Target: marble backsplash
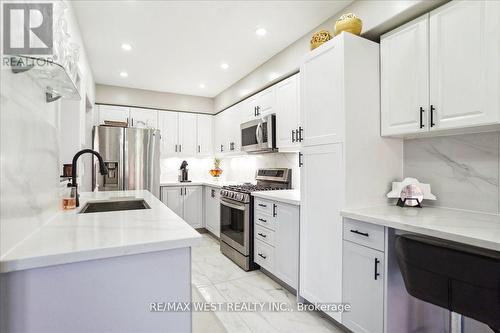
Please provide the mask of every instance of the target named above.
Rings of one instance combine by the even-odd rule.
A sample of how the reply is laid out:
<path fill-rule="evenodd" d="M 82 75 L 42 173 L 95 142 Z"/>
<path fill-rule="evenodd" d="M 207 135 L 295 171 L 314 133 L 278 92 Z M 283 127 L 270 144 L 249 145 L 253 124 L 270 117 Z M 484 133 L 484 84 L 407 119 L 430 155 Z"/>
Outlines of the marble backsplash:
<path fill-rule="evenodd" d="M 5 253 L 44 223 L 47 217 L 56 212 L 59 206 L 59 139 L 58 135 L 59 117 L 59 109 L 57 103 L 46 103 L 44 91 L 40 88 L 26 75 L 13 74 L 8 68 L 2 68 L 1 74 L 0 113 L 0 158 L 1 164 L 0 185 L 0 255 Z"/>
<path fill-rule="evenodd" d="M 298 165 L 298 153 L 271 153 L 273 154 L 249 155 L 226 157 L 222 158 L 221 167 L 223 173 L 221 176 L 221 180 L 241 182 L 255 182 L 255 171 L 259 168 L 288 168 L 292 169 L 292 188 L 299 188 L 300 184 L 300 171 Z M 209 180 L 211 177 L 207 171 L 213 168 L 213 158 L 187 158 L 190 180 L 198 181 Z M 174 157 L 161 160 L 161 181 L 166 182 L 177 181 L 178 174 L 178 170 L 183 159 Z"/>
<path fill-rule="evenodd" d="M 417 178 L 422 182 L 430 184 L 432 191 L 437 197 L 437 201 L 427 201 L 429 205 L 494 213 L 500 213 L 500 190 L 499 186 L 500 170 L 500 132 L 484 133 L 428 138 L 405 140 L 404 145 L 404 176 Z"/>

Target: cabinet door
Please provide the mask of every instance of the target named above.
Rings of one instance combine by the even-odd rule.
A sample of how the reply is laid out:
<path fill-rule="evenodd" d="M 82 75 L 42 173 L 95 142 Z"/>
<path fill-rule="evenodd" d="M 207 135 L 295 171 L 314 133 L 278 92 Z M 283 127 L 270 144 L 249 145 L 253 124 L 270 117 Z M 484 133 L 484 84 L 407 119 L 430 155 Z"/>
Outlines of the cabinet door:
<path fill-rule="evenodd" d="M 227 151 L 233 153 L 241 151 L 241 134 L 240 125 L 243 121 L 241 110 L 241 104 L 237 104 L 223 112 L 227 112 L 225 120 L 227 147 Z"/>
<path fill-rule="evenodd" d="M 161 134 L 161 153 L 162 157 L 171 157 L 177 155 L 178 147 L 178 113 L 176 112 L 159 111 L 158 115 L 159 123 L 159 127 Z"/>
<path fill-rule="evenodd" d="M 130 112 L 131 124 L 129 124 L 133 127 L 144 128 L 151 128 L 155 129 L 158 128 L 158 111 L 149 109 L 134 108 L 130 108 Z"/>
<path fill-rule="evenodd" d="M 259 96 L 255 95 L 250 97 L 239 103 L 242 111 L 243 117 L 242 115 L 243 122 L 252 120 L 257 118 L 257 115 L 256 110 L 258 97 Z"/>
<path fill-rule="evenodd" d="M 213 149 L 214 145 L 213 138 L 213 116 L 209 115 L 197 115 L 197 152 L 196 152 L 198 156 L 211 156 Z"/>
<path fill-rule="evenodd" d="M 99 105 L 99 123 L 100 125 L 104 124 L 104 120 L 111 121 L 129 122 L 129 108 L 127 107 L 111 106 L 103 105 Z"/>
<path fill-rule="evenodd" d="M 445 129 L 480 125 L 498 122 L 499 118 L 499 100 L 498 93 L 499 89 L 500 23 L 500 1 L 453 1 L 430 12 L 430 103 L 435 108 L 434 115 L 435 126 L 431 129 Z"/>
<path fill-rule="evenodd" d="M 179 153 L 184 156 L 195 156 L 197 149 L 197 115 L 193 113 L 187 113 L 179 112 Z"/>
<path fill-rule="evenodd" d="M 301 122 L 304 129 L 303 136 L 302 146 L 308 146 L 333 143 L 342 142 L 344 137 L 344 118 L 345 120 L 343 105 L 343 65 L 342 46 L 339 39 L 330 42 L 329 48 L 310 52 L 309 58 L 301 66 L 300 84 Z"/>
<path fill-rule="evenodd" d="M 202 201 L 203 195 L 201 186 L 190 186 L 184 187 L 183 204 L 183 217 L 186 222 L 195 228 L 201 228 L 203 225 L 202 215 L 203 205 Z"/>
<path fill-rule="evenodd" d="M 214 153 L 218 155 L 223 154 L 226 148 L 227 150 L 227 147 L 225 147 L 225 121 L 226 115 L 224 111 L 215 116 L 214 119 Z"/>
<path fill-rule="evenodd" d="M 429 102 L 428 83 L 429 78 L 428 55 L 428 14 L 413 21 L 382 37 L 380 45 L 381 61 L 381 132 L 383 136 L 415 133 L 429 130 L 427 119 Z"/>
<path fill-rule="evenodd" d="M 205 187 L 205 226 L 207 230 L 208 230 L 218 237 L 220 237 L 220 201 L 219 203 L 220 195 L 220 189 L 213 187 Z"/>
<path fill-rule="evenodd" d="M 276 105 L 277 147 L 281 150 L 285 149 L 289 150 L 298 149 L 299 145 L 295 131 L 292 136 L 292 131 L 298 130 L 299 124 L 299 74 L 297 74 L 281 82 L 276 85 Z"/>
<path fill-rule="evenodd" d="M 343 252 L 343 302 L 351 305 L 351 311 L 343 313 L 342 324 L 351 330 L 356 333 L 384 333 L 384 253 L 348 241 L 344 241 Z"/>
<path fill-rule="evenodd" d="M 275 203 L 276 221 L 276 229 L 274 233 L 274 273 L 277 277 L 290 286 L 296 289 L 298 284 L 299 240 L 299 207 L 280 203 Z"/>
<path fill-rule="evenodd" d="M 327 303 L 337 303 L 342 301 L 341 293 L 342 241 L 342 225 L 339 213 L 344 201 L 344 174 L 342 144 L 333 144 L 308 147 L 302 147 L 302 157 L 303 163 L 300 176 L 301 186 L 300 231 L 300 295 L 310 302 Z M 335 320 L 340 321 L 340 312 L 328 313 Z"/>
<path fill-rule="evenodd" d="M 167 205 L 167 207 L 171 209 L 174 213 L 183 218 L 183 187 L 162 187 L 161 194 L 161 201 Z"/>
<path fill-rule="evenodd" d="M 275 92 L 276 88 L 274 85 L 257 94 L 255 102 L 256 110 L 257 117 L 261 117 L 275 112 L 275 105 L 276 99 Z"/>

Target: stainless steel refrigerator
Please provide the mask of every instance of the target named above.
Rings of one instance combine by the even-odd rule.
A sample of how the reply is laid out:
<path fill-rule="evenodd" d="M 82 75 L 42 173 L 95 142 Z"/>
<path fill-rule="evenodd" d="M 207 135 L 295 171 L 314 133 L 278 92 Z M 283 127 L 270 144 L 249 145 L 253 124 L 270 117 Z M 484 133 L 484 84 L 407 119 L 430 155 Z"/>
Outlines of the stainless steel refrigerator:
<path fill-rule="evenodd" d="M 159 197 L 160 164 L 159 160 L 160 150 L 160 131 L 152 129 L 114 127 L 113 126 L 95 126 L 93 130 L 93 149 L 100 153 L 108 170 L 108 174 L 104 176 L 98 172 L 98 161 L 94 157 L 93 170 L 93 190 L 97 189 L 101 191 L 132 190 L 147 189 L 157 197 Z"/>

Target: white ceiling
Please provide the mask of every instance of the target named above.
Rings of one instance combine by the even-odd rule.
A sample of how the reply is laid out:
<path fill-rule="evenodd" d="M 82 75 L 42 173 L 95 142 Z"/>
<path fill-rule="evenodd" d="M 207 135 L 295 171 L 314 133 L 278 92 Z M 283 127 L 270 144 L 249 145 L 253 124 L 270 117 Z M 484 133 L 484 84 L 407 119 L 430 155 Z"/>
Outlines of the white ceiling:
<path fill-rule="evenodd" d="M 95 78 L 96 83 L 202 96 L 213 97 L 240 79 L 274 55 L 346 6 L 353 1 L 156 1 L 73 1 L 77 17 Z M 262 38 L 256 35 L 255 30 L 261 27 L 268 31 Z M 132 50 L 127 52 L 121 49 L 122 42 L 132 44 Z M 222 62 L 230 65 L 226 71 L 220 68 Z M 129 77 L 123 78 L 119 75 L 121 71 L 126 71 Z M 200 88 L 200 84 L 204 84 L 206 88 Z"/>

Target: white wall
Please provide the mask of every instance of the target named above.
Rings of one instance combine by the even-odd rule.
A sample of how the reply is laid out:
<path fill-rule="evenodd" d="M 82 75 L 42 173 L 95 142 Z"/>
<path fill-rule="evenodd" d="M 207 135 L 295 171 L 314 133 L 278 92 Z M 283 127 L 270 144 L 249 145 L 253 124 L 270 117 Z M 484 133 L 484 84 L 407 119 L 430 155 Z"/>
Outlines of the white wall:
<path fill-rule="evenodd" d="M 60 100 L 53 103 L 45 103 L 45 92 L 26 73 L 13 74 L 9 67 L 2 66 L 0 81 L 0 163 L 0 255 L 4 254 L 42 225 L 60 209 L 60 184 L 59 177 L 61 169 L 61 148 L 66 142 L 82 142 L 84 122 L 80 120 L 85 118 L 85 98 L 93 99 L 95 94 L 93 76 L 87 61 L 72 8 L 63 1 L 53 1 L 55 12 L 67 6 L 66 19 L 72 42 L 81 46 L 80 66 L 82 83 L 82 101 L 76 102 L 70 107 Z M 71 136 L 60 136 L 60 129 L 63 121 L 77 122 L 79 130 Z M 64 111 L 64 117 L 60 116 Z"/>
<path fill-rule="evenodd" d="M 362 35 L 370 39 L 376 40 L 382 33 L 394 28 L 434 8 L 448 0 L 429 1 L 425 0 L 402 0 L 362 1 L 358 0 L 311 31 L 260 66 L 243 78 L 216 96 L 214 100 L 214 111 L 217 112 L 274 83 L 298 70 L 304 56 L 309 50 L 310 37 L 314 31 L 325 29 L 333 33 L 336 19 L 343 13 L 353 12 L 363 20 L 363 30 Z"/>
<path fill-rule="evenodd" d="M 248 182 L 255 182 L 255 173 L 258 168 L 288 168 L 292 169 L 292 188 L 299 188 L 300 184 L 300 170 L 298 166 L 298 153 L 271 153 L 273 154 L 247 155 L 222 158 L 221 167 L 223 173 L 220 178 L 221 181 Z M 190 180 L 195 181 L 205 181 L 213 178 L 209 175 L 209 170 L 213 168 L 213 158 L 206 158 L 202 159 L 194 158 L 186 159 L 188 163 L 189 175 Z M 183 159 L 175 157 L 161 160 L 161 182 L 174 182 L 178 180 L 178 170 Z"/>
<path fill-rule="evenodd" d="M 96 103 L 153 108 L 176 111 L 185 111 L 205 113 L 213 113 L 213 98 L 178 94 L 154 91 L 114 86 L 97 84 L 96 89 Z"/>

